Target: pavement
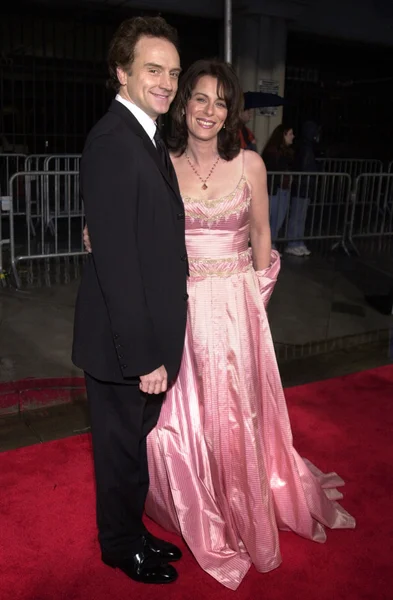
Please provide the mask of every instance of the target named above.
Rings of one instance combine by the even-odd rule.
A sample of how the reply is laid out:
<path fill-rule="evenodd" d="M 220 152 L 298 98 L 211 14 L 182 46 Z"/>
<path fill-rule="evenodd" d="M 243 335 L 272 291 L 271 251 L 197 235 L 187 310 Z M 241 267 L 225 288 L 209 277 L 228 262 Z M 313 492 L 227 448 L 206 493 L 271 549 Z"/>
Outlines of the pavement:
<path fill-rule="evenodd" d="M 392 333 L 393 317 L 380 314 L 365 302 L 365 293 L 384 293 L 391 284 L 392 262 L 374 259 L 370 256 L 365 260 L 339 253 L 335 255 L 316 254 L 308 258 L 283 257 L 280 276 L 268 308 L 268 314 L 284 386 L 296 385 L 387 364 L 392 361 Z M 80 260 L 74 259 L 65 263 L 45 264 L 31 268 L 20 266 L 22 288 L 0 287 L 0 388 L 8 382 L 30 378 L 79 377 L 83 374 L 70 362 L 74 306 L 81 270 Z M 86 431 L 89 426 L 86 401 L 77 397 L 73 402 L 23 411 L 12 415 L 0 413 L 0 451 Z"/>
<path fill-rule="evenodd" d="M 268 308 L 269 321 L 278 356 L 284 358 L 294 358 L 322 352 L 333 343 L 341 347 L 345 338 L 351 346 L 377 340 L 379 334 L 388 336 L 393 323 L 393 317 L 382 315 L 366 303 L 364 293 L 383 292 L 389 285 L 389 278 L 368 264 L 342 255 L 326 257 L 316 255 L 306 258 L 285 256 L 282 260 L 281 272 Z M 12 287 L 0 288 L 0 382 L 22 379 L 28 377 L 71 377 L 81 375 L 71 362 L 71 352 L 74 306 L 82 267 L 76 259 L 64 265 L 59 263 L 53 266 L 30 269 L 21 265 L 22 289 L 18 290 Z"/>

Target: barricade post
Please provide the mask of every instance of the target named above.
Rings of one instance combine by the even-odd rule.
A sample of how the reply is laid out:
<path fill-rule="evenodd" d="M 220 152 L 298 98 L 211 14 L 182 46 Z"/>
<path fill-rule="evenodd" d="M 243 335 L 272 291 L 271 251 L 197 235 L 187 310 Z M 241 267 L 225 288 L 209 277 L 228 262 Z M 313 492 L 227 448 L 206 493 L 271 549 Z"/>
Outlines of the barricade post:
<path fill-rule="evenodd" d="M 363 174 L 357 177 L 354 187 L 354 199 L 350 216 L 349 239 L 352 245 L 356 248 L 356 240 L 370 238 L 376 239 L 381 243 L 383 240 L 393 236 L 393 173 L 381 173 L 377 174 Z"/>
<path fill-rule="evenodd" d="M 270 210 L 270 222 L 273 242 L 291 242 L 313 240 L 331 240 L 336 245 L 342 245 L 347 252 L 346 239 L 351 189 L 351 178 L 347 173 L 303 172 L 268 172 L 268 187 Z"/>
<path fill-rule="evenodd" d="M 17 286 L 20 287 L 20 280 L 17 268 L 20 262 L 85 255 L 83 243 L 84 214 L 79 197 L 79 171 L 35 171 L 34 175 L 35 179 L 34 197 L 26 198 L 28 213 L 32 217 L 31 204 L 37 205 L 37 215 L 50 215 L 50 228 L 45 218 L 40 219 L 40 226 L 35 229 L 34 236 L 30 227 L 16 227 L 15 216 L 13 212 L 13 202 L 11 202 L 10 221 L 11 266 Z M 12 199 L 20 179 L 29 177 L 30 172 L 21 172 L 13 175 L 10 180 L 9 187 Z M 76 205 L 79 211 L 73 210 Z"/>

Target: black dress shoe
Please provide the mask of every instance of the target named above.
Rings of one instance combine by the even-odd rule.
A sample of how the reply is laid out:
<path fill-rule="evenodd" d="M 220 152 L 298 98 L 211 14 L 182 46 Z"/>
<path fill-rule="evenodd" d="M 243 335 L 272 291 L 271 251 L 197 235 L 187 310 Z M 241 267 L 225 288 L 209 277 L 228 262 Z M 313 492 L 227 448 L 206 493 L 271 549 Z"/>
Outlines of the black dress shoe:
<path fill-rule="evenodd" d="M 158 557 L 169 562 L 174 562 L 179 560 L 182 556 L 181 550 L 173 544 L 157 538 L 147 531 L 143 536 L 144 544 Z"/>
<path fill-rule="evenodd" d="M 140 551 L 126 557 L 115 557 L 102 552 L 102 561 L 107 565 L 113 568 L 118 568 L 122 571 L 129 577 L 134 580 L 139 582 L 153 584 L 161 584 L 174 582 L 177 578 L 177 572 L 174 567 L 164 562 L 162 558 L 157 557 L 144 543 Z"/>

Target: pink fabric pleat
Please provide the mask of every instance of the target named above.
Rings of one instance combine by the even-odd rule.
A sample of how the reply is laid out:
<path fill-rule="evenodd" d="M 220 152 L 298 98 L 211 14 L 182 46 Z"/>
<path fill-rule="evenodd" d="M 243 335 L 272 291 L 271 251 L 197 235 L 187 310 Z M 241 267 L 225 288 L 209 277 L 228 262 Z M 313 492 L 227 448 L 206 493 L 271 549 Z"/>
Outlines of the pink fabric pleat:
<path fill-rule="evenodd" d="M 229 589 L 236 589 L 252 563 L 263 573 L 278 567 L 281 561 L 278 530 L 289 530 L 317 542 L 325 542 L 325 528 L 353 528 L 356 522 L 337 502 L 341 495 L 336 488 L 344 483 L 335 473 L 324 475 L 309 462 L 301 458 L 293 447 L 291 429 L 265 308 L 273 290 L 280 268 L 278 252 L 272 251 L 272 265 L 260 273 L 253 270 L 251 252 L 248 248 L 250 190 L 243 177 L 233 195 L 204 204 L 190 199 L 186 201 L 186 234 L 190 265 L 188 321 L 181 369 L 165 400 L 158 424 L 148 439 L 149 468 L 151 481 L 146 507 L 147 514 L 166 529 L 180 533 L 203 569 Z"/>

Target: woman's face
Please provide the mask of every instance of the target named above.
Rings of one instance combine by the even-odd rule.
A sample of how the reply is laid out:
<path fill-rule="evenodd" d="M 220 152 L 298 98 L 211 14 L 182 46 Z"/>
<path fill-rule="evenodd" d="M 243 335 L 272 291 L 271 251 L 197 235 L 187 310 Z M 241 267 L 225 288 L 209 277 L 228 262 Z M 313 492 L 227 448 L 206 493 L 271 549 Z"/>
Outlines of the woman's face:
<path fill-rule="evenodd" d="M 293 129 L 290 129 L 284 133 L 284 141 L 287 146 L 289 146 L 293 144 L 293 141 L 295 137 L 294 134 Z"/>
<path fill-rule="evenodd" d="M 253 115 L 253 109 L 246 109 L 242 111 L 240 116 L 241 120 L 244 124 L 247 124 L 251 119 Z"/>
<path fill-rule="evenodd" d="M 189 134 L 198 139 L 206 141 L 216 137 L 223 126 L 227 117 L 228 111 L 224 98 L 217 91 L 217 79 L 211 76 L 201 76 L 196 85 L 187 104 L 185 113 L 187 126 Z"/>

